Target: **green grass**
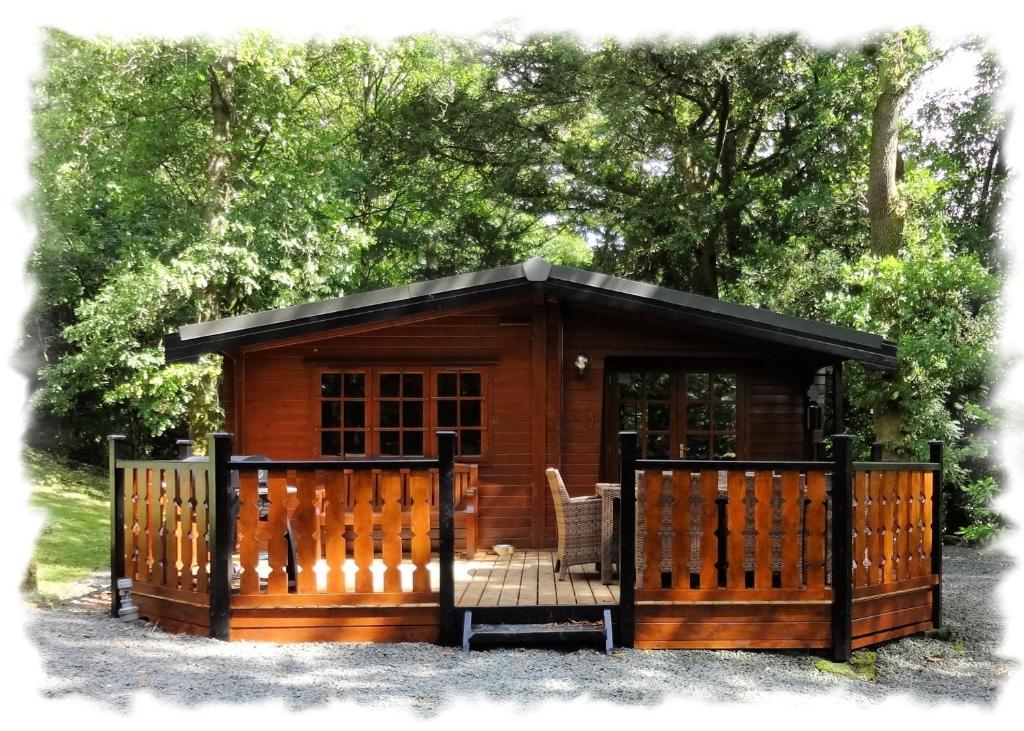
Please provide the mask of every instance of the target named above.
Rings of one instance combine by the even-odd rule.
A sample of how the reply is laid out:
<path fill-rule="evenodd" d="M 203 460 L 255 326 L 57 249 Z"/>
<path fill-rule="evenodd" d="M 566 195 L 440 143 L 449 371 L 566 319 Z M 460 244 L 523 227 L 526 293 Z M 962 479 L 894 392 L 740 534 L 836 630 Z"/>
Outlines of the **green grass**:
<path fill-rule="evenodd" d="M 853 679 L 868 680 L 875 680 L 877 672 L 876 666 L 877 654 L 873 651 L 862 650 L 853 652 L 848 663 L 838 663 L 823 659 L 816 660 L 814 665 L 817 670 L 836 674 Z"/>
<path fill-rule="evenodd" d="M 47 517 L 34 551 L 37 570 L 38 598 L 51 601 L 67 598 L 74 584 L 109 564 L 109 506 L 107 474 L 93 468 L 65 464 L 42 452 L 26 449 L 24 453 L 26 472 L 32 486 L 31 505 L 47 512 Z"/>

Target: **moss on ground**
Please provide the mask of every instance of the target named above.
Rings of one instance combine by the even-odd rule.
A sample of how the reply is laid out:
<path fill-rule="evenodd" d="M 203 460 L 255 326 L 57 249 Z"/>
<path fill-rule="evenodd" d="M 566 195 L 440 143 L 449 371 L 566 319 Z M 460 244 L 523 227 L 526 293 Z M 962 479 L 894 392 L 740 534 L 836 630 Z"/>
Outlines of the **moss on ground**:
<path fill-rule="evenodd" d="M 831 673 L 858 680 L 875 680 L 877 673 L 877 653 L 873 651 L 862 650 L 852 653 L 849 662 L 840 663 L 822 659 L 816 660 L 814 665 L 817 670 Z"/>
<path fill-rule="evenodd" d="M 106 567 L 109 561 L 109 506 L 107 475 L 101 470 L 80 465 L 66 464 L 45 453 L 27 449 L 24 453 L 24 463 L 31 486 L 30 504 L 47 512 L 45 524 L 37 541 L 34 552 L 37 574 L 36 599 L 53 603 L 68 597 L 77 583 L 87 578 L 92 572 Z"/>

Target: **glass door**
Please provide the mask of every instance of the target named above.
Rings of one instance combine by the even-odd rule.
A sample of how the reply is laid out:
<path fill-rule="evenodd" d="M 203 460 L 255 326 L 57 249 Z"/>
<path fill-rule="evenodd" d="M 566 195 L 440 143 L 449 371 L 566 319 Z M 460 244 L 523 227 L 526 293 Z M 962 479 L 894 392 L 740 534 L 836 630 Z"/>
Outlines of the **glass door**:
<path fill-rule="evenodd" d="M 740 371 L 736 366 L 689 363 L 672 367 L 631 365 L 609 368 L 609 378 L 606 384 L 605 480 L 618 481 L 618 431 L 631 430 L 638 433 L 639 458 L 650 459 L 686 458 L 691 459 L 736 459 L 743 454 Z"/>

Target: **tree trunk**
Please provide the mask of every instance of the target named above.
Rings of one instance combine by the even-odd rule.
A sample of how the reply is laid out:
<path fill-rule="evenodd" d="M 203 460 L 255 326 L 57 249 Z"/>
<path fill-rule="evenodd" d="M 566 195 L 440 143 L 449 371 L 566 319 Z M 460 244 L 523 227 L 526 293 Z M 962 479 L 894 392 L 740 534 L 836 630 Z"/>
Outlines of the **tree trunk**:
<path fill-rule="evenodd" d="M 212 122 L 212 144 L 206 170 L 206 199 L 203 212 L 207 232 L 212 233 L 216 225 L 217 218 L 226 208 L 230 200 L 230 176 L 231 160 L 230 147 L 235 111 L 234 71 L 235 65 L 234 58 L 220 57 L 207 70 L 210 89 L 210 99 Z"/>
<path fill-rule="evenodd" d="M 867 196 L 870 222 L 871 252 L 878 256 L 896 255 L 901 247 L 906 212 L 905 203 L 901 200 L 897 186 L 897 172 L 901 162 L 899 153 L 898 136 L 902 112 L 909 86 L 894 78 L 891 67 L 894 62 L 884 57 L 879 61 L 880 90 L 873 113 L 870 153 L 870 169 Z"/>

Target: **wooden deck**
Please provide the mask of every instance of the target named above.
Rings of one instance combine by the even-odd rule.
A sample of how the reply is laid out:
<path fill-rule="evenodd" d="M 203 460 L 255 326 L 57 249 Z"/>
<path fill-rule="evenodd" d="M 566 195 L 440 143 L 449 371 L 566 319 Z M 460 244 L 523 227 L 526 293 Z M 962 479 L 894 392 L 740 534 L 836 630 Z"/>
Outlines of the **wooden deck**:
<path fill-rule="evenodd" d="M 549 605 L 616 604 L 619 598 L 617 585 L 603 585 L 600 580 L 600 573 L 594 564 L 572 566 L 566 581 L 558 581 L 554 568 L 555 561 L 553 552 L 546 550 L 522 550 L 507 558 L 500 558 L 493 554 L 479 553 L 471 560 L 457 559 L 455 565 L 455 596 L 457 606 L 524 606 Z"/>

